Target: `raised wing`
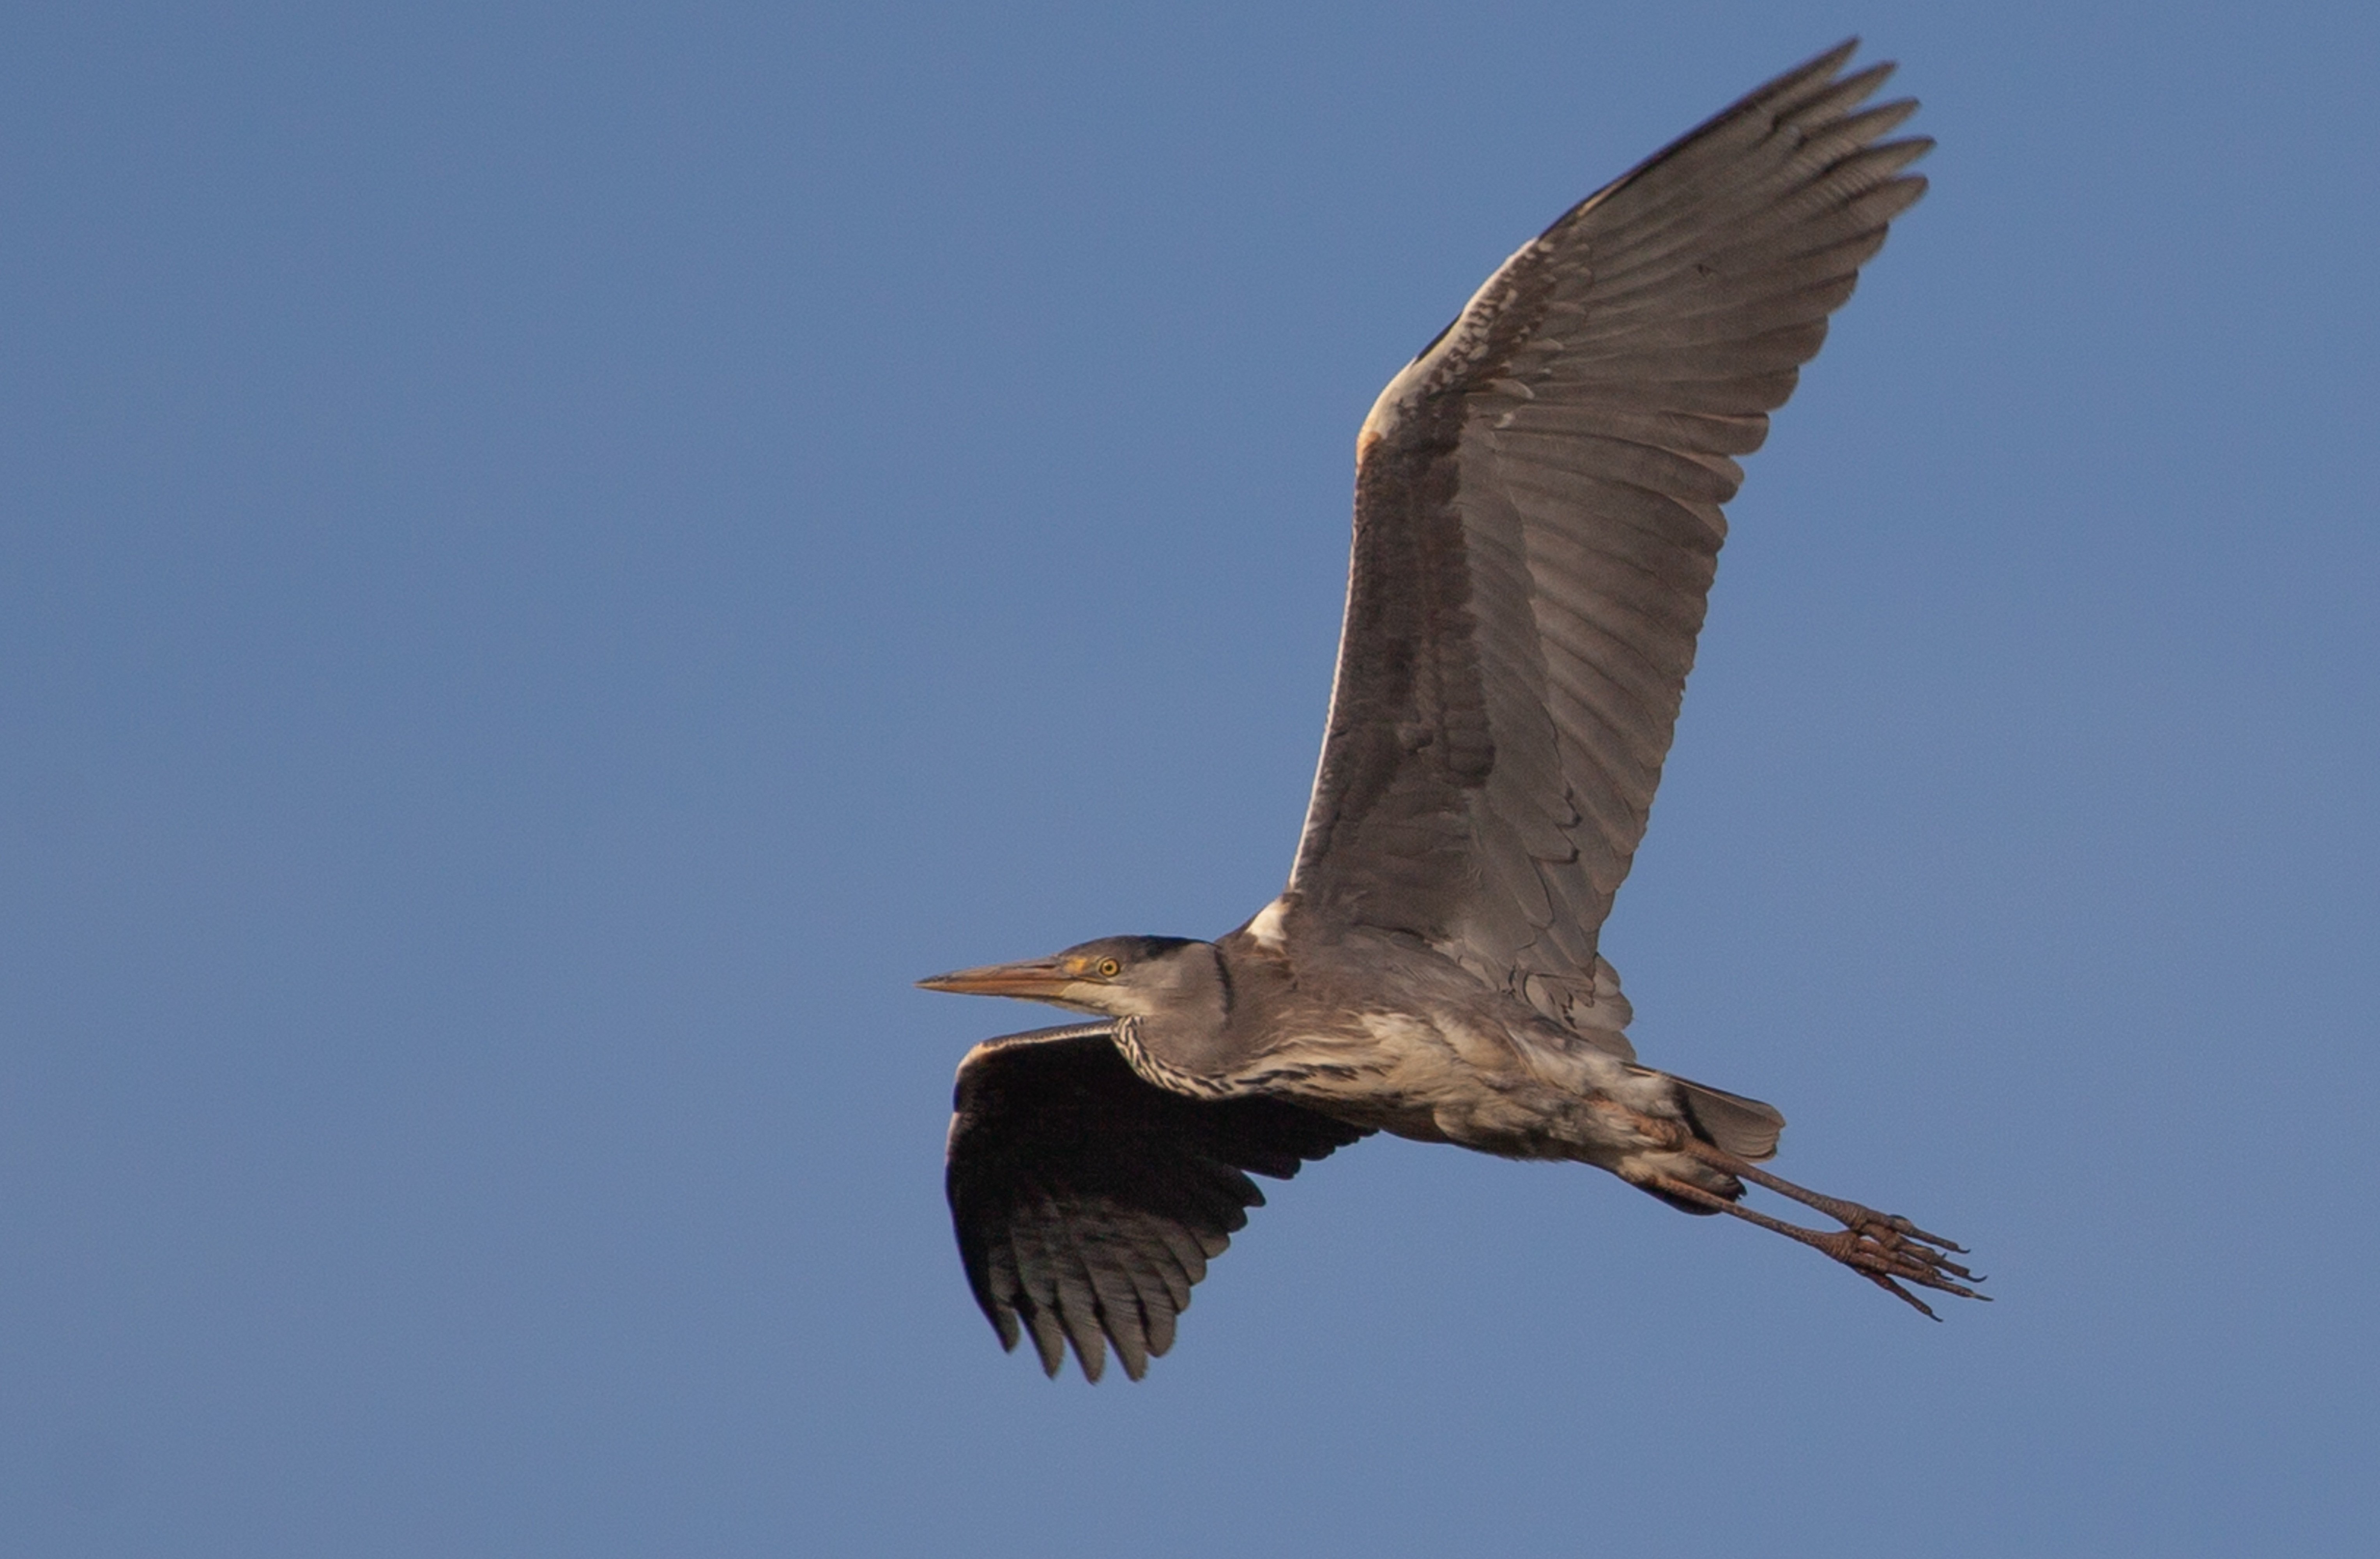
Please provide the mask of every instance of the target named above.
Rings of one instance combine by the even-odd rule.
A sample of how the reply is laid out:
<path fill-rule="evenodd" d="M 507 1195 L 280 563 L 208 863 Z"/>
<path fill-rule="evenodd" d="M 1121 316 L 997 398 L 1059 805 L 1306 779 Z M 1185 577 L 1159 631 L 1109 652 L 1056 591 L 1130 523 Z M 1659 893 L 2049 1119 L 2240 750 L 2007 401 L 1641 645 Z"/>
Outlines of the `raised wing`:
<path fill-rule="evenodd" d="M 1900 171 L 1932 143 L 1882 139 L 1916 107 L 1905 101 L 1861 110 L 1891 66 L 1840 76 L 1855 45 L 1848 42 L 1761 89 L 1573 209 L 1500 267 L 1451 326 L 1385 389 L 1360 434 L 1350 589 L 1328 732 L 1291 887 L 1306 906 L 1345 921 L 1415 934 L 1600 1044 L 1615 1037 L 1616 976 L 1597 1012 L 1597 935 L 1642 837 L 1682 698 L 1743 453 L 1754 450 L 1888 228 L 1925 187 Z"/>
<path fill-rule="evenodd" d="M 1009 1350 L 1029 1330 L 1046 1372 L 1056 1375 L 1070 1340 L 1086 1378 L 1097 1382 L 1105 1369 L 1104 1338 L 1112 1341 L 1129 1377 L 1140 1380 L 1150 1358 L 1167 1353 L 1193 1287 L 1264 1197 L 1246 1172 L 1283 1178 L 1369 1132 L 1280 1100 L 1257 1097 L 1206 1101 L 1171 1094 L 1140 1080 L 1113 1045 L 1111 1023 L 1045 1029 L 989 1041 L 972 1049 L 958 1070 L 945 1180 L 963 1264 L 977 1300 Z"/>

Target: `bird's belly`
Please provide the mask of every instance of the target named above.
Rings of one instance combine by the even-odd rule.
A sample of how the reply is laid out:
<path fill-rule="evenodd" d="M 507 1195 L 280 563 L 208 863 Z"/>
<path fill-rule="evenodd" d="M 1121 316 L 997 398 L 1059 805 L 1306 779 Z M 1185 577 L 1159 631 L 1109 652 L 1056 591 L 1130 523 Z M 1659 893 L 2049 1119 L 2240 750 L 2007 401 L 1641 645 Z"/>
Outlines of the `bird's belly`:
<path fill-rule="evenodd" d="M 1320 1036 L 1286 1047 L 1305 1060 L 1263 1080 L 1268 1087 L 1342 1119 L 1417 1141 L 1451 1142 L 1508 1157 L 1580 1160 L 1609 1166 L 1662 1142 L 1644 1130 L 1644 1118 L 1673 1118 L 1677 1111 L 1668 1081 L 1585 1045 L 1516 1034 L 1501 1028 L 1391 1013 L 1359 1015 L 1362 1035 Z"/>

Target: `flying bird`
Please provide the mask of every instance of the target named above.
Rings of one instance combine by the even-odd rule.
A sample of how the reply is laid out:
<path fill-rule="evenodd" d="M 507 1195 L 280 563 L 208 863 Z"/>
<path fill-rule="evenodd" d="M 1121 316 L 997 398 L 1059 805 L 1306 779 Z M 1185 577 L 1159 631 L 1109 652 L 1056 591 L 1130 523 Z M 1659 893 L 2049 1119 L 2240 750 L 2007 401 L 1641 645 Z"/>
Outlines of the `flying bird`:
<path fill-rule="evenodd" d="M 929 977 L 925 988 L 1041 1000 L 1095 1020 L 986 1041 L 958 1069 L 946 1189 L 973 1296 L 1010 1349 L 1026 1334 L 1052 1376 L 1070 1345 L 1094 1382 L 1111 1344 L 1134 1380 L 1171 1347 L 1193 1287 L 1262 1198 L 1249 1174 L 1283 1178 L 1375 1130 L 1515 1158 L 1590 1163 L 1687 1213 L 1731 1215 L 1813 1247 L 1927 1313 L 1912 1287 L 1977 1299 L 1961 1247 L 1902 1218 L 1803 1189 L 1764 1170 L 1786 1122 L 1771 1106 L 1641 1064 L 1625 1033 L 1633 1013 L 1597 937 L 1644 834 L 1742 469 L 1896 217 L 1925 188 L 1907 169 L 1933 143 L 1892 135 L 1916 103 L 1868 103 L 1892 66 L 1846 72 L 1854 40 L 1765 85 L 1571 210 L 1507 260 L 1380 394 L 1358 432 L 1351 575 L 1325 742 L 1289 885 L 1243 925 L 1212 941 L 1133 935 L 1090 941 L 1049 957 Z M 1742 1204 L 1748 1184 L 1791 1198 L 1840 1227 L 1808 1228 Z"/>

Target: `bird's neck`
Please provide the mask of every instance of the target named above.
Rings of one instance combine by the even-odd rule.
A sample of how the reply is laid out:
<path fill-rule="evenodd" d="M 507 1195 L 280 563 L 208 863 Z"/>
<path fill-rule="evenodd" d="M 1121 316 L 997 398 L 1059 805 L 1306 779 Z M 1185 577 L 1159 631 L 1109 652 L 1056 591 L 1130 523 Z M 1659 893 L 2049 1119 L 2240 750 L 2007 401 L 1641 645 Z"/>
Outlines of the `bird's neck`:
<path fill-rule="evenodd" d="M 1165 986 L 1119 1025 L 1118 1045 L 1137 1071 L 1148 1081 L 1174 1092 L 1210 1095 L 1229 1092 L 1228 1079 L 1239 1047 L 1232 1043 L 1233 987 L 1220 951 L 1212 943 L 1193 943 L 1173 957 Z"/>

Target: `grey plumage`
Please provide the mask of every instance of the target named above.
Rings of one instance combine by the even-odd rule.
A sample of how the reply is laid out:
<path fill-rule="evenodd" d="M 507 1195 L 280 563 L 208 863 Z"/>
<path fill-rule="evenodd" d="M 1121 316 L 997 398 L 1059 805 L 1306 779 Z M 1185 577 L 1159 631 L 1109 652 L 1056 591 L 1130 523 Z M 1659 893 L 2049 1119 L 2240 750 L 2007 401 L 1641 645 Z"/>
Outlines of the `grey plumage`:
<path fill-rule="evenodd" d="M 1843 74 L 1849 42 L 1768 84 L 1570 211 L 1500 268 L 1458 317 L 1384 390 L 1359 433 L 1350 586 L 1324 750 L 1288 888 L 1245 925 L 1213 942 L 1111 937 L 1044 960 L 937 976 L 929 987 L 1050 1000 L 1107 1021 L 990 1042 L 962 1064 L 950 1153 L 950 1200 L 971 1286 L 1008 1347 L 1027 1330 L 1052 1373 L 1068 1341 L 1094 1380 L 1111 1340 L 1134 1377 L 1168 1347 L 1192 1286 L 1259 1197 L 1245 1171 L 1282 1176 L 1374 1129 L 1510 1155 L 1591 1162 L 1692 1213 L 1730 1213 L 1815 1246 L 1924 1310 L 1902 1282 L 1975 1298 L 1950 1244 L 1901 1220 L 1802 1189 L 1761 1170 L 1785 1122 L 1772 1106 L 1639 1065 L 1624 1032 L 1632 1013 L 1597 937 L 1645 832 L 1742 468 L 1896 216 L 1925 188 L 1906 168 L 1930 142 L 1886 139 L 1915 104 L 1863 107 L 1891 67 Z M 1748 1180 L 1822 1210 L 1843 1228 L 1805 1230 L 1740 1205 Z"/>
<path fill-rule="evenodd" d="M 1558 1021 L 1592 1000 L 1596 937 L 1643 835 L 1678 712 L 1740 469 L 1731 457 L 1756 449 L 1857 273 L 1924 182 L 1898 172 L 1930 142 L 1872 143 L 1914 110 L 1906 102 L 1852 115 L 1889 67 L 1837 79 L 1848 43 L 1748 97 L 1573 209 L 1504 264 L 1449 330 L 1385 391 L 1362 431 L 1351 587 L 1324 757 L 1290 886 L 1309 902 L 1362 922 L 1414 931 Z"/>

